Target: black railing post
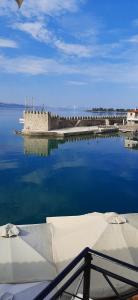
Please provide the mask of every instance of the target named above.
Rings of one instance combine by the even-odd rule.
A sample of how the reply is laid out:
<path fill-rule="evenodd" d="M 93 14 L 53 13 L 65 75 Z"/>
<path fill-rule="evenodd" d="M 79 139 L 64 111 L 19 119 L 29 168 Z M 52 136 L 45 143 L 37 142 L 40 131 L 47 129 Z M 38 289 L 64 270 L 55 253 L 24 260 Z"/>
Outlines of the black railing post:
<path fill-rule="evenodd" d="M 91 265 L 92 255 L 88 252 L 85 256 L 85 265 L 84 274 L 83 289 L 83 300 L 89 300 L 90 289 L 90 285 L 91 269 Z"/>

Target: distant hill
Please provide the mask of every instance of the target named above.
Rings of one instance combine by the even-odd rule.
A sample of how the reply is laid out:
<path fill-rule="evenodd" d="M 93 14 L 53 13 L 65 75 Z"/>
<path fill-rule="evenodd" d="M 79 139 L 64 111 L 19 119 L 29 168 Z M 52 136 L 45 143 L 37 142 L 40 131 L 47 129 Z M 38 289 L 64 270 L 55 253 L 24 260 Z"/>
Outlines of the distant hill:
<path fill-rule="evenodd" d="M 0 107 L 14 108 L 24 108 L 24 105 L 22 104 L 10 103 L 6 103 L 0 102 Z"/>

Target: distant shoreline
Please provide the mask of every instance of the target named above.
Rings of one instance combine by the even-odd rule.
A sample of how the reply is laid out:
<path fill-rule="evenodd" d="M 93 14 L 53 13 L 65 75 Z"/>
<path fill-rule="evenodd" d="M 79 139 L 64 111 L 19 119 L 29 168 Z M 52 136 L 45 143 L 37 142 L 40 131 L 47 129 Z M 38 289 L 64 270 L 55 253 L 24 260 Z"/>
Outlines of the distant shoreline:
<path fill-rule="evenodd" d="M 87 109 L 86 112 L 98 113 L 99 112 L 113 112 L 122 113 L 126 113 L 131 109 L 116 108 L 118 109 L 110 108 L 94 108 L 90 109 Z"/>
<path fill-rule="evenodd" d="M 22 104 L 10 103 L 6 103 L 0 102 L 0 107 L 4 107 L 13 108 L 24 108 L 24 105 Z"/>
<path fill-rule="evenodd" d="M 80 110 L 85 112 L 98 113 L 114 112 L 117 113 L 126 113 L 131 109 L 118 108 L 114 109 L 116 108 L 104 108 L 100 107 L 88 109 L 80 107 L 80 108 L 78 107 L 78 111 L 80 109 Z M 25 105 L 23 104 L 12 103 L 8 103 L 0 102 L 0 108 L 4 107 L 11 108 L 21 108 L 25 109 Z M 62 107 L 56 107 L 57 109 L 66 110 L 75 110 L 72 108 L 68 108 L 68 107 L 63 109 Z M 34 106 L 34 109 L 39 109 L 37 108 L 41 109 L 41 106 L 37 107 L 39 106 Z M 47 110 L 49 110 L 49 111 L 53 109 L 53 107 L 48 107 L 47 105 Z M 26 107 L 26 109 L 29 108 L 29 107 L 30 106 Z M 30 107 L 31 108 L 31 105 Z"/>

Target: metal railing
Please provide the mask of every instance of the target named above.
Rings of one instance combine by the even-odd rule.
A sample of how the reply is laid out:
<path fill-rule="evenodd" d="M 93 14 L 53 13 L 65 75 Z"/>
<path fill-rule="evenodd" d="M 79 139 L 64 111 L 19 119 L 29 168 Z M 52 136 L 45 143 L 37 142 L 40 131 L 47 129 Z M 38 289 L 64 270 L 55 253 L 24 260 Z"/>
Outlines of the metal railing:
<path fill-rule="evenodd" d="M 106 261 L 116 265 L 120 266 L 125 269 L 130 270 L 137 273 L 138 271 L 138 267 L 114 258 L 112 257 L 96 251 L 89 248 L 85 248 L 58 276 L 38 295 L 33 300 L 38 300 L 47 299 L 52 300 L 61 299 L 62 295 L 66 294 L 72 298 L 69 299 L 78 299 L 89 300 L 90 296 L 90 289 L 91 273 L 91 269 L 101 274 L 104 278 L 114 293 L 116 299 L 128 299 L 128 297 L 138 294 L 138 281 L 134 281 L 123 276 L 119 275 L 113 271 L 109 271 L 108 268 L 104 268 L 92 262 L 95 256 Z M 78 289 L 76 293 L 66 291 L 69 286 L 81 275 L 79 274 L 83 274 L 83 287 L 82 298 L 78 294 Z M 112 278 L 127 285 L 131 286 L 131 291 L 121 295 L 111 280 Z"/>

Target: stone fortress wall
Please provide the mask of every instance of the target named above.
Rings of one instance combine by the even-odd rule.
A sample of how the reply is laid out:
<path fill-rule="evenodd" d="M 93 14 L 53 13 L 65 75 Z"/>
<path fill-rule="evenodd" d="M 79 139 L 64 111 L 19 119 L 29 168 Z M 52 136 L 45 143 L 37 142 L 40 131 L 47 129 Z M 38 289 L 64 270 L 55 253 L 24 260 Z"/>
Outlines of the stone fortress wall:
<path fill-rule="evenodd" d="M 48 131 L 50 128 L 49 112 L 41 113 L 38 111 L 24 111 L 23 115 L 24 123 L 24 130 L 27 131 Z"/>
<path fill-rule="evenodd" d="M 105 126 L 117 124 L 123 125 L 126 121 L 126 117 L 121 115 L 115 116 L 91 116 L 67 117 L 63 117 L 56 115 L 51 114 L 53 113 L 42 111 L 27 111 L 29 110 L 25 111 L 24 112 L 23 116 L 24 120 L 24 131 L 31 131 L 29 132 L 35 131 L 46 132 L 50 130 L 65 128 L 77 127 L 86 126 L 98 126 L 103 125 L 101 126 L 107 125 Z"/>

